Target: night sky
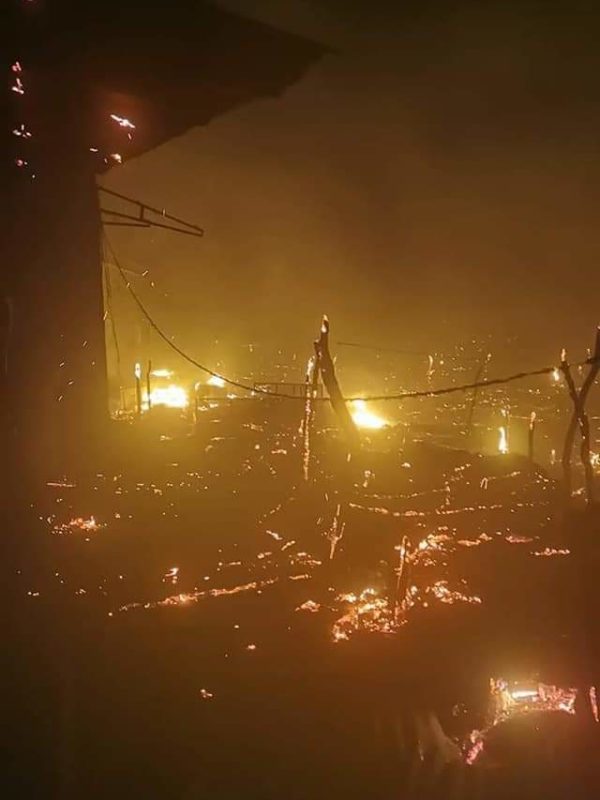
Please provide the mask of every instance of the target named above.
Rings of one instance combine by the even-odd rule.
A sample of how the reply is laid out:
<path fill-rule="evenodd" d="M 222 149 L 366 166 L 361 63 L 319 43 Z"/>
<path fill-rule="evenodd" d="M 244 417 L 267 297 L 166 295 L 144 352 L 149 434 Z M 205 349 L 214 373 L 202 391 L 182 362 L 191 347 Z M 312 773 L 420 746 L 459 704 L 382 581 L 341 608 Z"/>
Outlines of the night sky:
<path fill-rule="evenodd" d="M 203 241 L 147 231 L 113 231 L 110 235 L 124 262 L 134 269 L 149 269 L 156 286 L 138 280 L 138 290 L 158 321 L 191 353 L 211 356 L 206 342 L 217 338 L 231 346 L 230 366 L 238 369 L 238 345 L 246 342 L 308 350 L 322 311 L 330 315 L 340 338 L 441 350 L 458 341 L 491 333 L 498 342 L 516 334 L 526 352 L 525 367 L 535 358 L 551 359 L 563 344 L 581 348 L 590 343 L 599 316 L 600 252 L 596 222 L 600 172 L 598 159 L 600 76 L 599 15 L 590 3 L 506 2 L 402 3 L 224 0 L 222 6 L 327 44 L 333 50 L 281 97 L 251 103 L 114 170 L 103 183 L 199 223 L 207 230 Z M 516 369 L 523 363 L 516 354 L 510 359 Z"/>

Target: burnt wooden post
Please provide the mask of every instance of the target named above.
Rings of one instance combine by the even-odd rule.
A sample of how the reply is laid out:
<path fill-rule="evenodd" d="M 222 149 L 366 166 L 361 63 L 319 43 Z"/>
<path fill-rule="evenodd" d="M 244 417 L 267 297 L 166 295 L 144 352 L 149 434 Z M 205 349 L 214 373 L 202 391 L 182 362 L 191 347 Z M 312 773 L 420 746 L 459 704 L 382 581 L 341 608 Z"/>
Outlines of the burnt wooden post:
<path fill-rule="evenodd" d="M 530 416 L 528 432 L 528 458 L 530 462 L 534 462 L 534 443 L 536 420 L 536 412 L 532 412 Z"/>
<path fill-rule="evenodd" d="M 473 391 L 470 404 L 466 430 L 466 434 L 468 438 L 471 436 L 472 430 L 472 422 L 479 391 L 479 387 L 476 386 Z M 475 375 L 474 383 L 478 384 L 483 374 L 485 369 L 491 358 L 491 353 L 488 353 L 479 366 Z"/>
<path fill-rule="evenodd" d="M 306 373 L 305 382 L 305 400 L 304 413 L 301 430 L 303 441 L 303 476 L 305 481 L 309 480 L 311 437 L 314 418 L 314 402 L 317 396 L 319 376 L 318 359 L 316 354 L 309 359 Z"/>
<path fill-rule="evenodd" d="M 330 400 L 348 444 L 351 450 L 357 450 L 360 445 L 360 439 L 358 431 L 345 402 L 336 377 L 334 364 L 329 349 L 329 319 L 324 315 L 321 327 L 319 339 L 315 341 L 315 351 L 317 359 L 317 367 L 322 377 L 323 383 L 328 393 Z"/>

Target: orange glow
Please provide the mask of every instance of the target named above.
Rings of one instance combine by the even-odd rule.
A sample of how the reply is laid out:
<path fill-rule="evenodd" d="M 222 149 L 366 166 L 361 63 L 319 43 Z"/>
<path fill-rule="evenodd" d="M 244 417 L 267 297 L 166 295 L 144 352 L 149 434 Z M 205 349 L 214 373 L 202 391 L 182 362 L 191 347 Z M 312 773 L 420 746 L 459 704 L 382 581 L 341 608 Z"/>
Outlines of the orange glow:
<path fill-rule="evenodd" d="M 499 430 L 499 434 L 498 449 L 499 453 L 504 454 L 508 454 L 509 450 L 508 441 L 507 430 L 505 426 L 501 426 L 498 430 Z"/>
<path fill-rule="evenodd" d="M 361 400 L 356 400 L 351 403 L 351 416 L 357 426 L 362 428 L 373 429 L 381 429 L 389 425 L 387 421 L 368 410 L 365 401 Z"/>
<path fill-rule="evenodd" d="M 150 405 L 153 407 L 160 406 L 183 409 L 189 405 L 189 399 L 187 391 L 183 387 L 171 384 L 165 387 L 156 387 L 150 390 Z M 142 405 L 146 410 L 148 407 L 148 396 L 147 391 L 144 391 L 142 397 Z"/>

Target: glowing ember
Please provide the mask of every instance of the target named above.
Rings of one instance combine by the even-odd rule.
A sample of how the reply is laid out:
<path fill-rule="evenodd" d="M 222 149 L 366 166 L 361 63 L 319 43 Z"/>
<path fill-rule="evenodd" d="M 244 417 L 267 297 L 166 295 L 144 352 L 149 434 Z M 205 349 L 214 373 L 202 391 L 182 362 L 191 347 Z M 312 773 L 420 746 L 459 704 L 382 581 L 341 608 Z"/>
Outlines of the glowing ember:
<path fill-rule="evenodd" d="M 71 533 L 77 529 L 86 533 L 96 532 L 104 527 L 96 521 L 95 517 L 91 516 L 88 520 L 81 517 L 73 518 L 67 523 L 58 524 L 53 527 L 53 532 L 62 535 Z"/>
<path fill-rule="evenodd" d="M 351 402 L 351 416 L 357 426 L 362 428 L 371 429 L 381 429 L 389 425 L 388 422 L 367 409 L 365 401 L 361 400 L 356 400 Z"/>
<path fill-rule="evenodd" d="M 200 695 L 202 699 L 207 700 L 212 699 L 215 695 L 203 687 L 200 691 Z"/>
<path fill-rule="evenodd" d="M 547 547 L 541 551 L 536 551 L 532 553 L 535 556 L 541 557 L 545 557 L 562 556 L 569 555 L 571 551 L 565 548 L 555 548 Z"/>
<path fill-rule="evenodd" d="M 332 635 L 334 642 L 338 642 L 348 640 L 352 634 L 360 630 L 381 633 L 393 633 L 396 629 L 393 610 L 390 606 L 387 599 L 378 595 L 377 589 L 366 588 L 359 595 L 352 593 L 340 595 L 336 600 L 344 602 L 347 606 L 347 611 L 334 624 L 332 628 Z"/>
<path fill-rule="evenodd" d="M 481 604 L 482 600 L 479 596 L 466 594 L 458 590 L 451 590 L 448 585 L 448 581 L 440 580 L 435 583 L 426 589 L 426 593 L 432 593 L 436 599 L 443 603 L 450 604 L 458 603 L 477 604 Z"/>
<path fill-rule="evenodd" d="M 320 610 L 321 606 L 320 604 L 312 600 L 307 600 L 301 605 L 296 608 L 296 611 L 307 611 L 312 613 L 316 613 Z"/>

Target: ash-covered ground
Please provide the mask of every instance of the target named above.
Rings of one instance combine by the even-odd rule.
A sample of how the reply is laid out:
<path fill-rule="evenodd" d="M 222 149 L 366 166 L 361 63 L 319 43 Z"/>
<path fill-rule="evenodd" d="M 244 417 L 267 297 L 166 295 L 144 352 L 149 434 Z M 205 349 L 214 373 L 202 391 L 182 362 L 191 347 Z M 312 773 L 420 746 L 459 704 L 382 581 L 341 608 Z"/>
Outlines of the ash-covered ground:
<path fill-rule="evenodd" d="M 469 399 L 378 407 L 392 425 L 363 434 L 362 450 L 349 459 L 328 404 L 317 405 L 309 443 L 301 430 L 303 403 L 242 399 L 205 404 L 195 426 L 174 410 L 157 409 L 136 423 L 118 422 L 100 468 L 46 476 L 31 492 L 28 514 L 15 516 L 4 567 L 9 625 L 5 687 L 18 701 L 5 727 L 10 782 L 22 796 L 187 798 L 247 796 L 261 798 L 444 796 L 469 789 L 474 769 L 495 779 L 476 778 L 483 795 L 519 775 L 545 782 L 547 791 L 573 779 L 575 765 L 587 764 L 573 705 L 537 698 L 524 712 L 490 715 L 490 678 L 590 691 L 596 672 L 586 563 L 577 553 L 582 532 L 565 523 L 564 500 L 551 459 L 569 408 L 563 398 L 550 413 L 558 389 L 549 383 L 542 398 L 535 387 L 512 395 L 509 428 L 516 453 L 497 453 L 497 414 L 507 397 L 482 401 L 472 434 L 464 432 Z M 526 421 L 537 408 L 540 464 L 526 459 Z M 509 744 L 488 748 L 477 733 L 502 729 Z M 523 723 L 542 714 L 542 724 Z"/>

